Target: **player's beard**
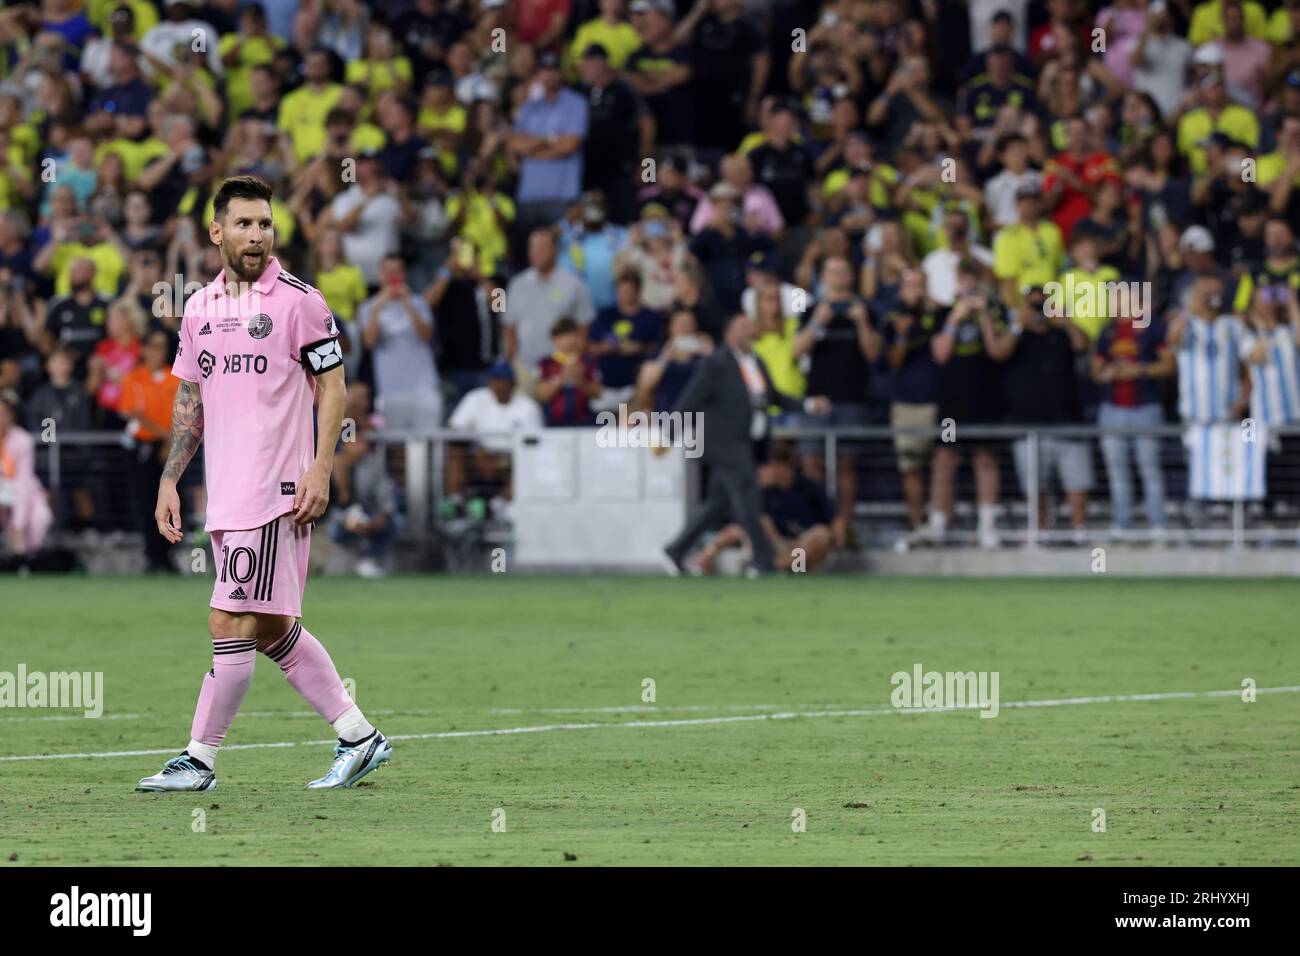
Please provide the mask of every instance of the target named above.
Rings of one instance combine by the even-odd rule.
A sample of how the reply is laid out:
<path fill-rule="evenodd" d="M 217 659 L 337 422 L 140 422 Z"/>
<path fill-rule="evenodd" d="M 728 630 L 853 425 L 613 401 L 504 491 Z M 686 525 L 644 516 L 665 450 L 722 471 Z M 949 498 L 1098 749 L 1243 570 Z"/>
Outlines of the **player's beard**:
<path fill-rule="evenodd" d="M 269 262 L 270 251 L 264 246 L 256 250 L 261 255 L 256 261 L 245 258 L 245 254 L 253 250 L 247 248 L 241 249 L 223 244 L 222 253 L 225 267 L 228 274 L 232 274 L 241 281 L 250 283 L 258 280 Z"/>

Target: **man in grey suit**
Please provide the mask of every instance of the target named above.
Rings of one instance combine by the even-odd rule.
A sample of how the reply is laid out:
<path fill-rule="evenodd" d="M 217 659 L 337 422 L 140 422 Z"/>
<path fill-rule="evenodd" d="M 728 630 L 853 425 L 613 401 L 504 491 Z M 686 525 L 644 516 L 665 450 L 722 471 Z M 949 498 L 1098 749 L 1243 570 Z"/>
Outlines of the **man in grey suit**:
<path fill-rule="evenodd" d="M 770 573 L 775 569 L 772 548 L 760 522 L 761 500 L 757 478 L 756 448 L 766 445 L 769 429 L 768 406 L 775 405 L 790 411 L 801 409 L 810 413 L 824 413 L 830 406 L 826 397 L 806 398 L 802 403 L 776 391 L 761 359 L 751 351 L 756 330 L 752 319 L 740 312 L 729 319 L 724 332 L 724 347 L 716 349 L 700 363 L 675 405 L 674 410 L 702 415 L 701 461 L 710 470 L 705 505 L 663 551 L 666 570 L 675 577 L 684 569 L 683 561 L 697 539 L 711 527 L 725 519 L 743 526 L 753 551 L 750 573 Z"/>

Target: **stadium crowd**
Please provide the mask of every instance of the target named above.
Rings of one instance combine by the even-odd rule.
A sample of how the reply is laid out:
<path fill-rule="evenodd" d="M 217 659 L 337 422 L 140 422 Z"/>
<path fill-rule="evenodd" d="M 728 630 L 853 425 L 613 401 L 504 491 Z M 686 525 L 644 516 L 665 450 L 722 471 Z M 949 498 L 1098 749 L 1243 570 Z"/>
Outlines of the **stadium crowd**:
<path fill-rule="evenodd" d="M 140 524 L 148 530 L 176 383 L 167 373 L 186 296 L 220 271 L 219 251 L 205 239 L 214 188 L 227 175 L 252 174 L 274 186 L 275 252 L 284 267 L 322 290 L 343 332 L 355 411 L 390 429 L 447 426 L 467 432 L 591 424 L 595 412 L 621 405 L 666 411 L 739 312 L 756 323 L 755 351 L 783 396 L 829 400 L 780 422 L 835 427 L 891 422 L 908 516 L 917 533 L 942 538 L 952 518 L 957 470 L 967 456 L 974 470 L 981 541 L 995 545 L 1000 446 L 960 437 L 960 427 L 992 423 L 1146 425 L 1163 422 L 1292 421 L 1300 412 L 1296 367 L 1300 274 L 1293 226 L 1300 218 L 1300 0 L 968 0 L 124 0 L 43 0 L 0 8 L 0 501 L 13 550 L 31 550 L 52 520 L 39 495 L 43 429 L 121 431 Z M 1111 436 L 1101 442 L 1115 526 L 1132 526 L 1138 472 L 1148 524 L 1166 522 L 1157 440 Z M 341 457 L 334 526 L 339 538 L 388 541 L 397 504 L 363 450 Z M 1086 442 L 1048 439 L 1037 451 L 1043 478 L 1058 481 L 1079 529 L 1096 479 Z M 63 468 L 80 477 L 52 507 L 66 527 L 102 527 L 107 512 L 93 450 L 66 449 Z M 449 506 L 486 474 L 508 498 L 508 460 L 487 441 L 448 461 Z M 836 459 L 835 499 L 819 507 L 835 547 L 849 542 L 858 467 L 851 442 Z M 777 455 L 783 487 L 798 475 L 826 483 L 819 441 Z M 959 440 L 939 442 L 919 432 L 952 420 Z M 147 530 L 151 565 L 165 566 L 164 546 Z M 1016 440 L 1010 447 L 1023 482 L 1028 450 Z"/>

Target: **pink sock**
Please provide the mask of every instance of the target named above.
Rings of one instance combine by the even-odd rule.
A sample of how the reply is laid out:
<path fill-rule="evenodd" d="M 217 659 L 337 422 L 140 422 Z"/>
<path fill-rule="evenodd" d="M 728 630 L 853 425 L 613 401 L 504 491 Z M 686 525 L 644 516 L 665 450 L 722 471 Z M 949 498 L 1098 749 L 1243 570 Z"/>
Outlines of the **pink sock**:
<path fill-rule="evenodd" d="M 256 643 L 254 639 L 213 639 L 213 667 L 203 680 L 190 735 L 195 740 L 214 748 L 221 745 L 251 684 L 256 660 Z"/>
<path fill-rule="evenodd" d="M 328 722 L 332 723 L 354 704 L 349 696 L 327 651 L 299 622 L 295 622 L 286 635 L 265 650 L 266 655 L 281 667 L 289 683 L 311 707 Z"/>

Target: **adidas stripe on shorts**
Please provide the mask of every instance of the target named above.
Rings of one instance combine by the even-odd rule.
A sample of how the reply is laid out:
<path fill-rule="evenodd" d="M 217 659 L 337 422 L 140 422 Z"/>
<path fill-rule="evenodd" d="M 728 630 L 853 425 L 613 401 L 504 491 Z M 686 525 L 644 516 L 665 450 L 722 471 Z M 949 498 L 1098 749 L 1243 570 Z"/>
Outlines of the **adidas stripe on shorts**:
<path fill-rule="evenodd" d="M 210 532 L 216 573 L 216 578 L 210 607 L 231 612 L 253 612 L 300 617 L 306 582 L 310 544 L 310 526 L 296 527 L 289 512 L 257 529 Z"/>

